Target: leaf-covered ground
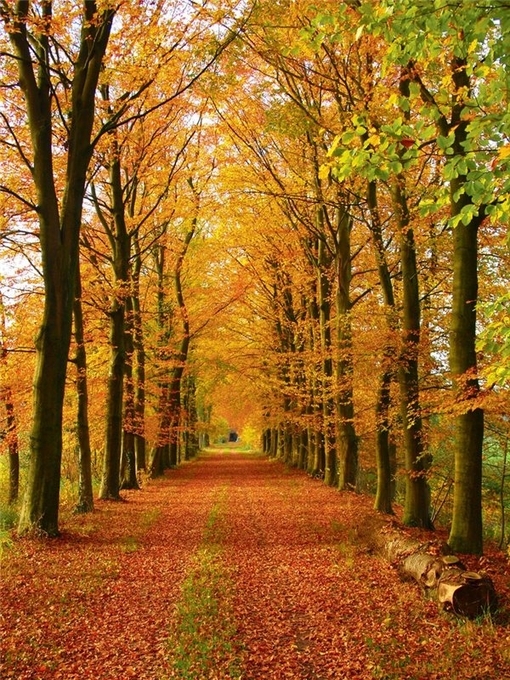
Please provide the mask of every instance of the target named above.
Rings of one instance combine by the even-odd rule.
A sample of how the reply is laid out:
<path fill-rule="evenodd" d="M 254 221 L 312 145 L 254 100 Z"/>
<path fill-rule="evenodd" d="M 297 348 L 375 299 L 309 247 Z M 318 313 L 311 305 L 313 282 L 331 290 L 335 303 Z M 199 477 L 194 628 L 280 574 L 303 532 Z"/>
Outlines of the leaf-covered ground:
<path fill-rule="evenodd" d="M 484 559 L 483 568 L 492 575 L 505 611 L 494 621 L 458 621 L 439 611 L 436 604 L 423 598 L 414 583 L 401 582 L 396 571 L 370 550 L 371 536 L 381 521 L 373 514 L 371 499 L 351 493 L 340 493 L 305 475 L 260 457 L 230 451 L 204 456 L 169 473 L 164 480 L 149 483 L 142 492 L 127 492 L 124 503 L 99 503 L 94 514 L 69 518 L 61 538 L 52 541 L 16 540 L 2 559 L 1 612 L 1 679 L 121 680 L 218 679 L 228 678 L 325 680 L 329 678 L 390 679 L 510 679 L 510 629 L 507 613 L 510 578 L 504 558 L 493 553 Z M 481 568 L 473 557 L 468 567 Z"/>

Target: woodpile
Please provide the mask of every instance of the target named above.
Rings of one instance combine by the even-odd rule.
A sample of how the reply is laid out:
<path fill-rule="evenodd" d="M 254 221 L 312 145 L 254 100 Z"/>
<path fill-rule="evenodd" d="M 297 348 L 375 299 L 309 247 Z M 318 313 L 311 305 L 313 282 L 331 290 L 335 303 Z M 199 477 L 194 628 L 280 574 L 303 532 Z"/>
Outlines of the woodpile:
<path fill-rule="evenodd" d="M 421 586 L 426 596 L 437 601 L 444 609 L 457 615 L 473 619 L 495 612 L 497 605 L 497 595 L 491 578 L 482 572 L 468 571 L 456 555 L 448 554 L 437 555 L 426 551 L 428 547 L 398 532 L 393 531 L 383 534 L 382 550 L 388 560 L 394 564 L 404 578 L 411 578 Z"/>

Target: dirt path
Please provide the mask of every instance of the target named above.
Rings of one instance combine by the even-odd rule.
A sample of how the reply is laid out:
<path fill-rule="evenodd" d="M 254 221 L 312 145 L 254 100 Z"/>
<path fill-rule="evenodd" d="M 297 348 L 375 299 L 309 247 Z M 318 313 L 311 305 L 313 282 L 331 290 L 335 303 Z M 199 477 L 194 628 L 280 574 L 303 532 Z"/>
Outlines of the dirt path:
<path fill-rule="evenodd" d="M 302 474 L 261 458 L 230 452 L 205 456 L 170 473 L 166 479 L 149 484 L 144 491 L 127 493 L 127 503 L 101 504 L 96 514 L 73 518 L 61 539 L 47 542 L 23 541 L 16 543 L 3 563 L 1 600 L 2 654 L 1 679 L 162 680 L 173 678 L 207 680 L 227 678 L 319 680 L 329 678 L 499 679 L 510 678 L 510 631 L 507 627 L 466 622 L 457 624 L 438 612 L 436 604 L 422 600 L 414 585 L 401 582 L 395 572 L 366 549 L 372 514 L 370 499 L 350 493 L 341 494 Z"/>

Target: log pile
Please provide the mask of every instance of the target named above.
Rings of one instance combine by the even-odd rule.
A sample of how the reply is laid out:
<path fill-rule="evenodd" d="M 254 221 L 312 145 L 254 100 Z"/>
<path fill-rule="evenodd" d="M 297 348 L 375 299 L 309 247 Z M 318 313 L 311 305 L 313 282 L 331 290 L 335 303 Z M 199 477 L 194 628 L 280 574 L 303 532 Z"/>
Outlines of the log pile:
<path fill-rule="evenodd" d="M 497 598 L 493 582 L 489 576 L 481 572 L 468 571 L 456 555 L 448 554 L 436 555 L 426 551 L 428 547 L 399 533 L 393 531 L 385 534 L 382 546 L 385 556 L 397 567 L 404 578 L 411 578 L 419 584 L 427 597 L 434 599 L 446 610 L 458 615 L 473 619 L 494 612 L 497 606 Z"/>

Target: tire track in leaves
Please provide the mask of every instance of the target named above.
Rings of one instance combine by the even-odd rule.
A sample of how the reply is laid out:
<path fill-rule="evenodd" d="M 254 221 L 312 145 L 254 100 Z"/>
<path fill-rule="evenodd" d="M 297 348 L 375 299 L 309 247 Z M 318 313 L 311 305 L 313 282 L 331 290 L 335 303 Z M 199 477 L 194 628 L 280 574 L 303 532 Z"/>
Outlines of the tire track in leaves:
<path fill-rule="evenodd" d="M 236 628 L 233 616 L 232 595 L 232 577 L 222 560 L 222 545 L 224 530 L 222 523 L 227 489 L 223 487 L 218 490 L 216 499 L 208 518 L 203 539 L 190 566 L 188 574 L 181 587 L 181 596 L 176 606 L 167 643 L 169 662 L 172 670 L 169 677 L 185 680 L 194 680 L 198 678 L 241 678 L 240 659 L 240 651 L 236 643 Z"/>

